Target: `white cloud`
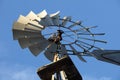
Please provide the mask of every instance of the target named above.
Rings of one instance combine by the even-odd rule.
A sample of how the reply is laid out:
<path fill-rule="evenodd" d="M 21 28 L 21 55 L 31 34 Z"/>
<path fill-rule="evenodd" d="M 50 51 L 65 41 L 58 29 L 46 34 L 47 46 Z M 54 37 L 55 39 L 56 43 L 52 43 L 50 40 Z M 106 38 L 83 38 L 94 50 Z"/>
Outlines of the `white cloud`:
<path fill-rule="evenodd" d="M 35 68 L 25 67 L 24 67 L 20 65 L 18 65 L 20 66 L 16 65 L 9 66 L 5 64 L 0 64 L 1 65 L 0 68 L 0 80 L 39 80 L 39 78 L 34 69 Z"/>
<path fill-rule="evenodd" d="M 36 75 L 38 74 L 34 74 L 34 72 L 29 69 L 25 70 L 24 70 L 17 72 L 13 73 L 12 78 L 11 76 L 12 80 L 36 80 Z"/>
<path fill-rule="evenodd" d="M 104 77 L 100 78 L 100 80 L 113 80 L 111 78 L 107 77 Z"/>
<path fill-rule="evenodd" d="M 99 77 L 87 76 L 83 76 L 83 80 L 113 80 L 109 77 Z"/>
<path fill-rule="evenodd" d="M 40 80 L 39 76 L 36 74 L 36 68 L 35 68 L 28 66 L 20 65 L 16 64 L 12 64 L 12 65 L 4 63 L 0 63 L 0 80 Z M 104 77 L 106 76 L 102 77 L 97 77 L 89 75 L 81 75 L 83 76 L 83 80 L 114 80 L 110 77 Z"/>

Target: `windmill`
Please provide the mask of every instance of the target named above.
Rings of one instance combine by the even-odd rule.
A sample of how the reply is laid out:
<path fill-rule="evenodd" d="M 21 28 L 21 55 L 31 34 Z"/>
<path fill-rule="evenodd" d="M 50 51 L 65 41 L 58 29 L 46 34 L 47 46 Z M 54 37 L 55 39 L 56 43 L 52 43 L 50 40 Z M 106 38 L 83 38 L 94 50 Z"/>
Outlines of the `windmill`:
<path fill-rule="evenodd" d="M 12 30 L 13 32 L 13 39 L 18 41 L 22 49 L 23 47 L 23 49 L 28 47 L 32 54 L 36 56 L 40 54 L 40 53 L 44 53 L 45 57 L 53 63 L 51 63 L 46 65 L 40 68 L 39 68 L 37 72 L 41 79 L 44 80 L 82 80 L 82 77 L 75 66 L 74 65 L 69 55 L 74 55 L 78 57 L 81 61 L 86 62 L 86 60 L 82 57 L 84 56 L 93 57 L 99 60 L 107 62 L 118 65 L 120 65 L 120 50 L 104 50 L 101 48 L 96 46 L 95 43 L 106 43 L 106 41 L 100 40 L 95 38 L 95 36 L 100 36 L 106 34 L 104 33 L 94 33 L 90 30 L 95 28 L 98 26 L 87 27 L 83 25 L 81 21 L 73 21 L 71 17 L 72 16 L 66 16 L 62 18 L 60 16 L 60 11 L 57 12 L 52 14 L 48 14 L 45 9 L 43 11 L 37 14 L 36 14 L 32 11 L 27 15 L 26 16 L 20 15 L 20 16 L 17 21 L 14 22 Z"/>

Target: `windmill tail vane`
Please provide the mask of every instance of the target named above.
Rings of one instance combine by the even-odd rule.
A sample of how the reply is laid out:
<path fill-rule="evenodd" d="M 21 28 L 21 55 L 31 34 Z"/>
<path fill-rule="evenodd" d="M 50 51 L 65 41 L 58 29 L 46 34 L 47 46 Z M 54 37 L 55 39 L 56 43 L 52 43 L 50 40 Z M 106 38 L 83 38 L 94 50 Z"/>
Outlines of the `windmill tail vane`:
<path fill-rule="evenodd" d="M 45 57 L 53 63 L 49 64 L 38 69 L 38 74 L 42 80 L 82 80 L 82 78 L 76 67 L 74 65 L 69 55 L 76 55 L 81 61 L 86 62 L 86 61 L 84 58 L 84 56 L 90 56 L 102 61 L 107 62 L 118 65 L 120 65 L 120 50 L 103 50 L 99 47 L 95 46 L 96 43 L 107 43 L 106 41 L 102 40 L 96 39 L 96 36 L 101 36 L 106 34 L 104 33 L 94 33 L 90 30 L 97 27 L 96 26 L 92 26 L 88 27 L 84 26 L 81 21 L 73 21 L 71 17 L 72 16 L 66 16 L 62 18 L 60 16 L 60 11 L 57 12 L 52 14 L 48 14 L 45 9 L 43 11 L 37 14 L 36 14 L 32 11 L 30 11 L 28 15 L 25 16 L 21 15 L 19 16 L 18 20 L 14 22 L 12 30 L 13 32 L 13 39 L 18 41 L 22 49 L 28 48 L 31 52 L 32 54 L 36 56 L 40 54 L 40 53 L 44 51 L 44 53 Z M 47 78 L 46 76 L 47 74 Z"/>

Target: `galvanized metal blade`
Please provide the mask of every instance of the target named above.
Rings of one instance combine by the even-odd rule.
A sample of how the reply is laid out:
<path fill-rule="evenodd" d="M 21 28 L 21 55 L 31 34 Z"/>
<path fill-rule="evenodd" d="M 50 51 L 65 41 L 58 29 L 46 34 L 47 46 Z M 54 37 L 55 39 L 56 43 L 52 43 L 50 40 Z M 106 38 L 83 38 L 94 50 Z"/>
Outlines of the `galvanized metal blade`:
<path fill-rule="evenodd" d="M 54 25 L 53 24 L 52 19 L 50 17 L 47 13 L 46 10 L 44 10 L 38 14 L 38 17 L 41 19 L 39 23 L 40 24 L 47 27 L 48 26 Z"/>
<path fill-rule="evenodd" d="M 60 11 L 57 12 L 53 14 L 50 14 L 50 18 L 51 18 L 54 25 L 59 26 L 60 22 L 59 20 L 60 16 L 59 17 Z"/>
<path fill-rule="evenodd" d="M 61 26 L 66 26 L 67 22 L 71 20 L 71 17 L 69 16 L 67 17 L 66 15 L 62 20 Z"/>
<path fill-rule="evenodd" d="M 22 48 L 26 48 L 32 46 L 36 44 L 43 44 L 43 43 L 46 39 L 42 37 L 33 37 L 35 38 L 31 37 L 33 38 L 22 38 L 18 39 L 19 43 L 21 47 Z"/>
<path fill-rule="evenodd" d="M 57 54 L 55 53 L 60 54 L 61 58 L 65 53 L 66 55 L 67 51 L 64 45 L 61 45 L 61 50 L 59 51 L 60 53 L 56 53 L 59 52 L 56 50 L 58 49 L 58 45 L 56 43 L 52 42 L 47 46 L 47 47 L 44 53 L 44 54 L 47 58 L 48 60 L 53 61 L 54 57 L 55 54 Z"/>
<path fill-rule="evenodd" d="M 37 56 L 39 54 L 50 44 L 49 42 L 45 40 L 46 41 L 42 41 L 44 42 L 40 44 L 36 44 L 29 47 L 29 49 L 33 55 Z"/>
<path fill-rule="evenodd" d="M 14 22 L 13 27 L 14 30 L 20 30 L 29 31 L 33 32 L 34 30 L 34 32 L 41 31 L 43 26 L 38 26 L 27 24 L 23 24 L 19 22 Z"/>
<path fill-rule="evenodd" d="M 27 31 L 17 30 L 13 30 L 13 39 L 16 40 L 22 38 L 28 38 L 37 37 L 41 37 L 41 36 L 40 32 L 33 32 Z"/>
<path fill-rule="evenodd" d="M 27 14 L 26 18 L 30 18 L 29 19 L 34 21 L 35 20 L 40 21 L 40 18 L 32 11 L 30 11 L 28 15 Z"/>
<path fill-rule="evenodd" d="M 37 22 L 25 17 L 21 15 L 20 16 L 17 21 L 17 22 L 27 25 L 27 24 L 31 24 L 31 25 L 40 27 L 41 28 L 45 28 Z"/>

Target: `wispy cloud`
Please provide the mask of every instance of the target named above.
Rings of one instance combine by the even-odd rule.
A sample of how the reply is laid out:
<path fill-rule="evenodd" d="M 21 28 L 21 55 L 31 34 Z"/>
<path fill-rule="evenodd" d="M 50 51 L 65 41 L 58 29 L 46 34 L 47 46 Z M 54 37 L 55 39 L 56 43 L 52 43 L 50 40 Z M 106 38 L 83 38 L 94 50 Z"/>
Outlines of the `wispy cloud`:
<path fill-rule="evenodd" d="M 10 64 L 4 62 L 0 62 L 0 80 L 40 80 L 37 74 L 36 73 L 36 69 L 33 67 L 26 66 L 18 64 L 14 64 L 10 65 Z M 98 77 L 97 75 L 97 77 L 89 75 L 81 75 L 83 76 L 83 80 L 114 80 L 110 77 L 109 77 L 103 76 L 105 77 L 101 76 L 103 77 Z"/>
<path fill-rule="evenodd" d="M 2 66 L 0 66 L 0 80 L 39 80 L 39 78 L 36 73 L 34 69 L 33 68 L 25 67 L 24 67 L 20 65 L 19 66 L 17 65 L 8 66 L 7 64 L 2 64 Z M 1 65 L 1 64 L 0 63 L 0 65 Z"/>
<path fill-rule="evenodd" d="M 112 80 L 112 78 L 108 77 L 99 77 L 87 76 L 83 76 L 83 80 Z"/>
<path fill-rule="evenodd" d="M 24 70 L 17 72 L 13 73 L 12 78 L 11 76 L 12 80 L 36 80 L 36 75 L 38 74 L 36 74 L 32 71 L 29 69 L 25 70 Z"/>

